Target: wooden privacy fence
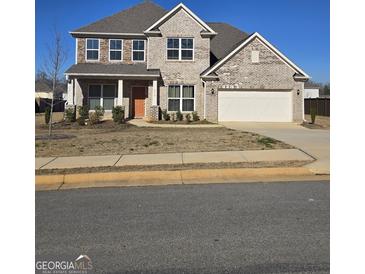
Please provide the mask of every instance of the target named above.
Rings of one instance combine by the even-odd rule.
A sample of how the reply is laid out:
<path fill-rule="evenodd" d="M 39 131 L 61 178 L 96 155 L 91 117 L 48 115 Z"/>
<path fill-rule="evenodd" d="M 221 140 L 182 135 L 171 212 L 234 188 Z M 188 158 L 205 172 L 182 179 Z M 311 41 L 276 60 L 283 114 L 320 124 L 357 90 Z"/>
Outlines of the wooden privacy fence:
<path fill-rule="evenodd" d="M 317 111 L 317 115 L 324 116 L 330 116 L 330 98 L 306 98 L 304 101 L 305 114 L 310 114 L 310 111 L 311 107 L 315 107 Z"/>
<path fill-rule="evenodd" d="M 46 107 L 50 107 L 51 101 L 51 99 L 48 99 L 42 98 L 38 100 L 35 100 L 35 113 L 41 113 L 45 112 Z M 56 112 L 64 112 L 65 108 L 65 102 L 67 101 L 60 99 L 55 99 L 54 102 L 53 111 Z"/>

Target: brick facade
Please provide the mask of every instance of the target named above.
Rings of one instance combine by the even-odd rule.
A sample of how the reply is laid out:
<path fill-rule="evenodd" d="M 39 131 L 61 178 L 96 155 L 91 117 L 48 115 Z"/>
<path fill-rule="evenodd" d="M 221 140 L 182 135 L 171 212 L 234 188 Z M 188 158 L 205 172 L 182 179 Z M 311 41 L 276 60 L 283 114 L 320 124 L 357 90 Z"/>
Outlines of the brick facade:
<path fill-rule="evenodd" d="M 303 82 L 296 82 L 293 77 L 295 70 L 287 65 L 287 64 L 269 49 L 257 38 L 256 38 L 236 54 L 219 68 L 214 72 L 219 76 L 219 81 L 207 81 L 207 107 L 206 112 L 207 116 L 207 120 L 217 122 L 218 118 L 218 90 L 222 89 L 229 90 L 269 90 L 273 92 L 278 91 L 287 91 L 292 93 L 293 99 L 293 122 L 301 122 L 303 118 L 303 106 L 302 101 L 304 86 Z M 259 51 L 259 63 L 253 63 L 251 59 L 251 54 L 252 50 Z M 299 95 L 297 94 L 299 90 Z"/>
<path fill-rule="evenodd" d="M 199 116 L 203 117 L 203 87 L 200 77 L 200 73 L 209 67 L 210 63 L 210 38 L 202 38 L 201 32 L 204 28 L 183 11 L 181 10 L 159 27 L 161 33 L 161 37 L 149 37 L 148 58 L 148 68 L 153 69 L 160 69 L 162 78 L 162 86 L 160 86 L 159 103 L 162 110 L 167 108 L 167 95 L 168 85 L 182 84 L 195 86 L 195 108 Z M 187 61 L 167 60 L 167 49 L 166 51 L 167 39 L 178 37 L 194 38 L 194 54 L 193 61 Z"/>

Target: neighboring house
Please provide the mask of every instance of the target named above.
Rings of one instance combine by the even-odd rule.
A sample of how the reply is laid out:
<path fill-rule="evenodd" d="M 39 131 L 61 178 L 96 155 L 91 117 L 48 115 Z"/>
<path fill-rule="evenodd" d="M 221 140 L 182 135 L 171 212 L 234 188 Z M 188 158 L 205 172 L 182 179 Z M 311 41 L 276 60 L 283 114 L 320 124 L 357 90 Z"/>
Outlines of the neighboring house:
<path fill-rule="evenodd" d="M 319 93 L 320 89 L 320 86 L 310 82 L 306 82 L 304 85 L 304 99 L 309 98 L 318 98 L 320 97 Z"/>
<path fill-rule="evenodd" d="M 50 82 L 45 79 L 39 79 L 35 81 L 35 112 L 37 113 L 41 113 L 45 111 L 45 108 L 50 106 L 52 98 L 52 88 Z M 64 110 L 64 106 L 67 99 L 67 94 L 66 87 L 62 84 L 57 87 L 55 94 L 54 101 L 54 111 L 57 112 L 63 112 Z"/>
<path fill-rule="evenodd" d="M 213 122 L 226 121 L 301 122 L 303 118 L 303 97 L 304 83 L 310 77 L 286 57 L 258 33 L 249 35 L 228 24 L 222 23 L 208 23 L 203 21 L 182 3 L 169 11 L 151 2 L 145 2 L 70 32 L 76 41 L 76 50 L 75 63 L 65 73 L 68 80 L 68 106 L 88 104 L 91 110 L 100 104 L 107 111 L 111 111 L 112 107 L 118 105 L 124 106 L 126 118 L 143 118 L 149 120 L 158 120 L 160 110 L 166 109 L 170 112 L 180 111 L 185 114 L 196 110 L 201 118 Z"/>

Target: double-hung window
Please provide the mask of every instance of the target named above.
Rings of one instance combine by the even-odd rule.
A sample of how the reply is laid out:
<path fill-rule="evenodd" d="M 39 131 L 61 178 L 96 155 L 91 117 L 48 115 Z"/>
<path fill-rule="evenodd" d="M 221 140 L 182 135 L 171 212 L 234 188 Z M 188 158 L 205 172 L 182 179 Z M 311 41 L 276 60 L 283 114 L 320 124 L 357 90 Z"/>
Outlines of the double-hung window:
<path fill-rule="evenodd" d="M 99 39 L 86 39 L 86 60 L 95 61 L 99 60 Z"/>
<path fill-rule="evenodd" d="M 139 61 L 143 62 L 145 58 L 145 40 L 133 40 L 132 51 L 132 61 Z"/>
<path fill-rule="evenodd" d="M 118 39 L 110 39 L 109 42 L 109 60 L 112 61 L 121 61 L 122 59 L 122 49 L 123 45 L 122 44 L 122 40 Z"/>
<path fill-rule="evenodd" d="M 89 106 L 90 110 L 94 110 L 96 106 L 100 106 L 104 108 L 104 110 L 112 110 L 112 109 L 115 105 L 116 97 L 117 99 L 116 85 L 110 84 L 93 84 L 89 85 Z"/>
<path fill-rule="evenodd" d="M 194 43 L 193 38 L 168 38 L 167 41 L 167 59 L 170 60 L 193 60 L 194 52 Z"/>
<path fill-rule="evenodd" d="M 195 96 L 194 86 L 182 85 L 173 85 L 168 87 L 168 111 L 175 111 L 190 112 L 194 111 L 195 107 Z"/>

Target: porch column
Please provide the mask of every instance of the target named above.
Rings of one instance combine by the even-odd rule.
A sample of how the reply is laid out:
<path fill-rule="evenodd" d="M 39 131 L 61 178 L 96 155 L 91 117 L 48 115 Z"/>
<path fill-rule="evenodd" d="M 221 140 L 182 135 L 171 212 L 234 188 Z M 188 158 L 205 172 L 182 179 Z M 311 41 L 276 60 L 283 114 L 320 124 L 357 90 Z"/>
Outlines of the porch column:
<path fill-rule="evenodd" d="M 74 79 L 70 79 L 69 81 L 68 79 L 67 88 L 67 105 L 73 105 L 74 103 Z"/>
<path fill-rule="evenodd" d="M 153 80 L 153 84 L 152 97 L 152 106 L 157 106 L 157 80 Z"/>
<path fill-rule="evenodd" d="M 79 81 L 76 77 L 74 80 L 74 105 L 81 106 L 83 105 L 83 94 L 82 89 L 80 85 Z"/>
<path fill-rule="evenodd" d="M 123 80 L 118 80 L 118 90 L 117 105 L 122 106 L 123 104 Z"/>

